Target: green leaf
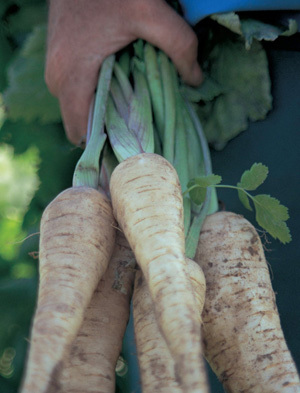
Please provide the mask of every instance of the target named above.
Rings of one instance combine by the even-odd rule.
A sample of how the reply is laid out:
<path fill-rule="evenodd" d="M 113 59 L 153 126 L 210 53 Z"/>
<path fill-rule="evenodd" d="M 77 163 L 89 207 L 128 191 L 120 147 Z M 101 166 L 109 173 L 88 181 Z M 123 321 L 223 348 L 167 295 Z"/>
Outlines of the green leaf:
<path fill-rule="evenodd" d="M 241 20 L 242 33 L 245 38 L 246 48 L 250 48 L 253 42 L 253 39 L 259 40 L 272 41 L 276 40 L 279 36 L 284 35 L 288 36 L 293 34 L 297 32 L 297 23 L 293 20 L 289 20 L 289 25 L 287 29 L 281 26 L 277 26 L 268 24 L 258 20 L 251 19 Z"/>
<path fill-rule="evenodd" d="M 259 42 L 254 42 L 250 50 L 246 50 L 242 39 L 236 40 L 229 39 L 223 40 L 214 46 L 207 59 L 210 76 L 222 87 L 223 93 L 218 96 L 213 100 L 205 103 L 204 105 L 198 106 L 198 113 L 209 143 L 219 150 L 225 147 L 228 141 L 247 129 L 249 120 L 254 121 L 264 119 L 272 106 L 271 87 L 266 53 Z"/>
<path fill-rule="evenodd" d="M 296 20 L 292 19 L 288 19 L 288 26 L 283 26 L 280 22 L 282 21 L 273 21 L 273 24 L 267 23 L 263 21 L 250 18 L 244 19 L 240 18 L 240 16 L 234 12 L 229 12 L 227 13 L 215 14 L 210 17 L 221 25 L 225 27 L 231 31 L 239 35 L 244 37 L 245 41 L 245 45 L 248 50 L 253 43 L 253 39 L 260 41 L 263 40 L 270 41 L 274 41 L 280 36 L 289 36 L 294 34 L 298 31 L 298 26 Z"/>
<path fill-rule="evenodd" d="M 8 18 L 9 28 L 10 33 L 14 35 L 24 33 L 28 33 L 32 31 L 33 26 L 38 25 L 42 23 L 47 23 L 47 5 L 44 1 L 39 4 L 24 4 L 16 13 L 12 13 Z"/>
<path fill-rule="evenodd" d="M 222 180 L 222 177 L 218 175 L 210 174 L 212 175 L 202 176 L 198 177 L 194 179 L 196 185 L 197 185 L 200 187 L 206 187 L 215 185 L 219 184 Z"/>
<path fill-rule="evenodd" d="M 210 18 L 214 20 L 221 25 L 225 27 L 233 32 L 238 34 L 242 34 L 240 18 L 239 17 L 236 13 L 232 12 L 227 12 L 229 13 L 212 14 Z"/>
<path fill-rule="evenodd" d="M 193 87 L 183 84 L 180 89 L 182 93 L 189 101 L 193 102 L 206 101 L 210 101 L 212 100 L 224 92 L 224 88 L 217 82 L 210 77 L 206 75 L 203 83 L 197 88 Z"/>
<path fill-rule="evenodd" d="M 12 49 L 7 38 L 6 38 L 4 34 L 0 34 L 0 54 L 1 52 L 0 61 L 0 91 L 2 92 L 5 87 L 6 87 L 7 81 L 7 73 L 6 73 L 9 60 L 10 60 L 13 53 Z"/>
<path fill-rule="evenodd" d="M 246 190 L 254 190 L 256 189 L 264 182 L 268 175 L 268 167 L 260 163 L 255 163 L 251 166 L 250 170 L 246 170 L 243 174 L 240 181 L 237 186 L 242 188 Z"/>
<path fill-rule="evenodd" d="M 242 204 L 243 204 L 245 208 L 251 211 L 252 211 L 252 208 L 250 204 L 249 198 L 246 193 L 241 190 L 238 190 L 238 196 Z"/>
<path fill-rule="evenodd" d="M 216 185 L 220 183 L 222 179 L 221 176 L 212 174 L 210 175 L 198 177 L 194 179 L 189 182 L 187 187 L 188 189 L 192 188 L 189 192 L 191 198 L 194 203 L 198 205 L 202 204 L 204 202 L 206 195 L 206 191 L 207 187 Z"/>
<path fill-rule="evenodd" d="M 191 199 L 196 205 L 201 205 L 205 200 L 207 188 L 196 187 L 191 190 L 190 190 L 189 194 Z M 188 185 L 188 189 L 191 184 L 190 182 Z"/>
<path fill-rule="evenodd" d="M 285 206 L 280 204 L 280 202 L 275 198 L 265 194 L 259 194 L 261 195 L 256 195 L 254 198 L 254 202 L 256 206 L 260 206 L 266 210 L 270 215 L 271 216 L 278 220 L 287 221 L 289 218 L 288 208 Z"/>
<path fill-rule="evenodd" d="M 275 239 L 279 239 L 283 243 L 287 243 L 291 241 L 291 237 L 289 229 L 285 222 L 289 217 L 288 211 L 287 207 L 281 205 L 277 199 L 265 194 L 261 194 L 253 197 L 253 201 L 255 206 L 256 212 L 256 219 L 259 225 L 270 233 Z"/>
<path fill-rule="evenodd" d="M 13 120 L 17 120 L 21 119 L 27 122 L 38 120 L 43 124 L 60 121 L 61 117 L 58 100 L 51 95 L 48 90 L 44 80 L 45 45 L 46 39 L 46 26 L 42 25 L 36 27 L 26 40 L 23 50 L 12 63 L 8 70 L 8 87 L 4 93 L 4 100 L 8 110 L 8 117 Z"/>
<path fill-rule="evenodd" d="M 282 32 L 281 35 L 284 36 L 290 36 L 297 33 L 299 28 L 297 21 L 293 19 L 289 19 L 288 22 L 288 29 Z"/>

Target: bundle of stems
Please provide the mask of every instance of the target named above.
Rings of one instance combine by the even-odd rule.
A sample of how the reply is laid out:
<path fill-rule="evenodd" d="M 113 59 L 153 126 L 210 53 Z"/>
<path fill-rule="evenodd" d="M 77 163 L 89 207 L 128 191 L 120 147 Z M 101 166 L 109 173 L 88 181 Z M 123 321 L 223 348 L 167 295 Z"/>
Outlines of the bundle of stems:
<path fill-rule="evenodd" d="M 135 154 L 146 152 L 159 154 L 168 160 L 176 169 L 183 193 L 187 190 L 189 181 L 195 177 L 211 175 L 212 169 L 209 148 L 199 119 L 194 108 L 194 103 L 184 96 L 184 84 L 178 75 L 174 65 L 164 52 L 155 48 L 150 44 L 139 40 L 134 45 L 134 55 L 130 54 L 128 49 L 122 53 L 115 63 L 106 113 L 106 127 L 109 144 L 106 148 L 102 163 L 101 180 L 101 186 L 108 191 L 109 177 L 116 164 Z M 207 188 L 205 200 L 200 206 L 192 202 L 188 194 L 184 196 L 184 220 L 186 243 L 186 255 L 190 258 L 194 258 L 202 224 L 206 216 L 218 210 L 218 203 L 215 189 Z M 112 158 L 113 153 L 117 160 Z"/>

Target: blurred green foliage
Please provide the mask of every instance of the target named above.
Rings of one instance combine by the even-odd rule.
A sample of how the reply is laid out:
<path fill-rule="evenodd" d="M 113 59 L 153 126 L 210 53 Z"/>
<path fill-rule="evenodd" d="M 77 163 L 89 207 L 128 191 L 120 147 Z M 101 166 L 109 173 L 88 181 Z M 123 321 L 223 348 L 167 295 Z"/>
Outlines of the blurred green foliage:
<path fill-rule="evenodd" d="M 40 217 L 47 204 L 61 191 L 71 185 L 73 169 L 82 151 L 70 145 L 66 139 L 60 118 L 58 101 L 50 95 L 44 82 L 43 75 L 45 54 L 46 22 L 47 9 L 45 1 L 35 0 L 2 0 L 0 6 L 0 183 L 0 368 L 0 392 L 5 393 L 16 393 L 22 377 L 28 342 L 30 326 L 36 300 L 38 276 L 37 261 Z"/>

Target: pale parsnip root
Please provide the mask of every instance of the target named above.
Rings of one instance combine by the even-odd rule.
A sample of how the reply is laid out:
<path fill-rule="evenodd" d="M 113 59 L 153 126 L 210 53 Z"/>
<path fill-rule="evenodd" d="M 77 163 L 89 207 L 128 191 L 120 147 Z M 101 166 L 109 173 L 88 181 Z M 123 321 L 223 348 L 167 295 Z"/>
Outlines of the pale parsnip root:
<path fill-rule="evenodd" d="M 204 368 L 200 335 L 201 322 L 195 299 L 193 294 L 190 280 L 186 272 L 185 249 L 185 241 L 183 223 L 182 193 L 177 174 L 172 165 L 160 155 L 144 153 L 129 158 L 117 166 L 111 176 L 110 189 L 114 214 L 128 241 L 142 270 L 149 287 L 150 293 L 154 303 L 157 320 L 175 362 L 177 375 L 186 393 L 203 393 L 208 391 L 208 384 Z"/>
<path fill-rule="evenodd" d="M 40 232 L 40 280 L 37 307 L 33 322 L 25 378 L 21 393 L 49 393 L 51 380 L 55 379 L 61 370 L 62 361 L 68 353 L 71 344 L 76 336 L 82 322 L 85 310 L 100 279 L 105 272 L 114 247 L 115 233 L 115 224 L 109 200 L 99 192 L 91 188 L 83 187 L 69 188 L 57 196 L 47 207 L 42 216 Z"/>
<path fill-rule="evenodd" d="M 300 393 L 300 383 L 295 364 L 287 347 L 281 327 L 266 260 L 260 238 L 255 229 L 246 219 L 239 215 L 228 212 L 220 212 L 207 217 L 201 232 L 197 253 L 195 259 L 203 269 L 207 283 L 206 299 L 203 314 L 203 330 L 205 349 L 205 355 L 212 368 L 228 393 Z"/>
<path fill-rule="evenodd" d="M 165 393 L 183 393 L 184 391 L 178 382 L 175 373 L 175 364 L 165 341 L 159 329 L 156 319 L 154 305 L 149 292 L 148 286 L 140 269 L 136 274 L 133 298 L 133 309 L 135 337 L 139 364 L 141 383 L 143 393 L 150 393 L 154 392 Z M 205 289 L 205 279 L 202 270 L 194 261 L 188 260 L 188 264 L 187 269 L 190 276 L 200 316 L 204 305 Z"/>
<path fill-rule="evenodd" d="M 107 270 L 97 287 L 86 311 L 84 320 L 77 336 L 72 345 L 69 357 L 63 366 L 63 370 L 58 380 L 54 384 L 56 392 L 69 393 L 115 393 L 115 367 L 122 348 L 123 339 L 129 317 L 131 297 L 135 272 L 135 258 L 123 234 L 117 230 L 115 248 Z"/>

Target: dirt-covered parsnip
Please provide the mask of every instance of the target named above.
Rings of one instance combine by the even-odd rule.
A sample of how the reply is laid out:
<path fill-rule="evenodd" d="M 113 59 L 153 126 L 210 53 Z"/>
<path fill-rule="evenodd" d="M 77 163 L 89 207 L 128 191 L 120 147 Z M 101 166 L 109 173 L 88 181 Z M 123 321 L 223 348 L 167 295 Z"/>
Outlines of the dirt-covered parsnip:
<path fill-rule="evenodd" d="M 222 383 L 227 392 L 238 393 L 293 393 L 300 392 L 300 383 L 295 364 L 289 351 L 282 331 L 266 260 L 260 238 L 255 229 L 246 219 L 239 215 L 229 212 L 220 212 L 206 217 L 201 233 L 196 256 L 196 260 L 202 268 L 205 274 L 207 287 L 205 304 L 202 316 L 205 355 L 212 368 Z"/>
<path fill-rule="evenodd" d="M 63 360 L 67 357 L 71 345 L 77 334 L 84 317 L 84 313 L 101 278 L 106 270 L 113 251 L 115 239 L 115 222 L 112 211 L 111 203 L 105 195 L 98 191 L 99 167 L 99 157 L 105 138 L 102 132 L 104 119 L 105 107 L 113 61 L 113 56 L 103 62 L 99 79 L 96 103 L 100 108 L 94 121 L 90 140 L 76 167 L 73 180 L 73 187 L 62 192 L 47 206 L 42 216 L 40 228 L 39 269 L 39 286 L 37 306 L 32 327 L 25 377 L 22 385 L 22 393 L 50 393 L 52 381 L 56 379 L 60 371 Z"/>
<path fill-rule="evenodd" d="M 189 276 L 186 272 L 185 249 L 185 241 L 183 223 L 183 210 L 181 189 L 176 171 L 168 161 L 159 155 L 148 153 L 142 153 L 129 158 L 117 166 L 111 176 L 110 189 L 114 214 L 128 241 L 142 270 L 149 287 L 150 293 L 154 303 L 158 323 L 167 343 L 176 365 L 176 374 L 186 393 L 208 392 L 205 372 L 199 371 L 204 369 L 202 353 L 200 334 L 201 321 L 193 293 Z"/>
<path fill-rule="evenodd" d="M 116 241 L 114 251 L 107 270 L 99 284 L 86 311 L 84 321 L 75 340 L 72 345 L 69 357 L 64 365 L 60 378 L 54 382 L 53 388 L 56 388 L 55 392 L 72 393 L 90 393 L 94 392 L 101 393 L 115 393 L 115 367 L 121 351 L 123 338 L 129 317 L 130 303 L 132 292 L 135 270 L 135 258 L 125 238 L 121 232 L 117 231 Z"/>
<path fill-rule="evenodd" d="M 135 336 L 142 389 L 143 393 L 150 393 L 154 392 L 167 393 L 183 393 L 184 391 L 178 383 L 175 373 L 175 364 L 165 341 L 159 329 L 155 314 L 153 302 L 150 295 L 148 286 L 140 269 L 136 274 L 133 298 L 133 308 Z M 205 287 L 205 279 L 201 268 L 193 261 L 189 260 L 187 269 L 191 279 L 192 285 L 198 306 L 199 313 L 201 314 L 204 303 Z"/>

